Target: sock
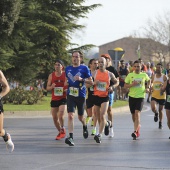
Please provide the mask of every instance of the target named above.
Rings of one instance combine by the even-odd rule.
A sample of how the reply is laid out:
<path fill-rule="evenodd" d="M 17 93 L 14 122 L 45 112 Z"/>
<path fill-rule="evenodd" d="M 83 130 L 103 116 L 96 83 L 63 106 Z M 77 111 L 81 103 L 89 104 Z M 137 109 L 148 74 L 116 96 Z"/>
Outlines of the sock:
<path fill-rule="evenodd" d="M 87 125 L 83 125 L 83 130 L 86 130 L 87 129 Z"/>
<path fill-rule="evenodd" d="M 155 115 L 158 115 L 157 109 L 155 112 Z"/>
<path fill-rule="evenodd" d="M 69 133 L 70 138 L 74 139 L 73 138 L 73 133 Z"/>
<path fill-rule="evenodd" d="M 6 130 L 4 136 L 2 136 L 5 142 L 9 141 L 8 140 L 8 136 L 6 132 Z"/>

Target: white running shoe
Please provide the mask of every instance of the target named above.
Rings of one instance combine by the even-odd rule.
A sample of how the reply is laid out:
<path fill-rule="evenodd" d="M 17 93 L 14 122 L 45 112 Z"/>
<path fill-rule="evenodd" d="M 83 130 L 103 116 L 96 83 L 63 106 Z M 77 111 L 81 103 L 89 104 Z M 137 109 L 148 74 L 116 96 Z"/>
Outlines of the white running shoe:
<path fill-rule="evenodd" d="M 109 137 L 112 138 L 114 137 L 114 133 L 113 128 L 112 126 L 109 131 Z"/>
<path fill-rule="evenodd" d="M 14 143 L 12 141 L 11 137 L 9 133 L 7 133 L 8 139 L 8 141 L 6 143 L 6 147 L 9 152 L 13 152 L 14 148 Z"/>

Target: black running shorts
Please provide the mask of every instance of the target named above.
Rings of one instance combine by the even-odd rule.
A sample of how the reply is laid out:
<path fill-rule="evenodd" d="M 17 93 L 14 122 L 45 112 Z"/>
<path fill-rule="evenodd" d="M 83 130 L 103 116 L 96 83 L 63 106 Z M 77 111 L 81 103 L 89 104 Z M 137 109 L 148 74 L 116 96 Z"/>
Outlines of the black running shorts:
<path fill-rule="evenodd" d="M 2 101 L 0 99 L 0 114 L 4 112 Z"/>
<path fill-rule="evenodd" d="M 143 107 L 144 102 L 144 98 L 134 98 L 129 96 L 129 107 L 132 115 L 133 114 L 135 113 L 135 110 L 137 110 L 141 111 Z"/>
<path fill-rule="evenodd" d="M 61 105 L 66 105 L 66 103 L 67 103 L 65 98 L 63 99 L 55 101 L 53 99 L 51 102 L 51 107 L 59 107 Z"/>
<path fill-rule="evenodd" d="M 94 105 L 94 99 L 95 101 L 93 94 L 92 96 L 88 96 L 88 98 L 86 100 L 86 105 L 87 109 L 92 108 Z"/>
<path fill-rule="evenodd" d="M 166 110 L 170 110 L 170 103 L 168 102 L 165 103 L 165 108 Z"/>
<path fill-rule="evenodd" d="M 98 106 L 102 106 L 100 105 L 105 102 L 109 102 L 109 97 L 107 96 L 108 97 L 104 97 L 94 96 L 94 105 Z"/>
<path fill-rule="evenodd" d="M 153 97 L 151 97 L 151 101 L 155 101 L 160 105 L 165 105 L 166 100 L 164 99 L 157 99 Z"/>

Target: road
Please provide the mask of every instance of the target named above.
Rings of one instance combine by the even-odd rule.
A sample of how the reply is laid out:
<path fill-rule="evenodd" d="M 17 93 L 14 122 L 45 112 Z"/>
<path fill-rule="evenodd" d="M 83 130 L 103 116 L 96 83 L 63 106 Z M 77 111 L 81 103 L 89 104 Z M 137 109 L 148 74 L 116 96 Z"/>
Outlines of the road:
<path fill-rule="evenodd" d="M 82 127 L 76 116 L 75 123 L 75 128 L 74 139 L 75 145 L 74 147 L 70 147 L 65 144 L 63 139 L 59 141 L 54 140 L 56 133 L 51 117 L 15 118 L 6 118 L 4 123 L 7 130 L 10 133 L 15 144 L 15 151 L 10 154 L 6 152 L 5 146 L 2 139 L 0 143 L 0 169 L 3 170 L 75 170 L 128 170 L 162 169 L 170 169 L 170 142 L 169 138 L 170 134 L 169 130 L 166 125 L 166 116 L 164 116 L 163 126 L 162 130 L 158 129 L 158 123 L 153 122 L 153 115 L 148 106 L 147 109 L 141 113 L 141 135 L 139 139 L 135 141 L 132 140 L 131 135 L 133 131 L 133 127 L 130 113 L 127 111 L 123 114 L 117 114 L 114 118 L 114 127 L 115 137 L 111 139 L 109 137 L 103 136 L 101 145 L 96 143 L 91 135 L 88 139 L 83 139 L 82 132 Z M 91 132 L 91 128 L 89 124 L 89 132 Z M 149 106 L 146 102 L 145 105 Z"/>

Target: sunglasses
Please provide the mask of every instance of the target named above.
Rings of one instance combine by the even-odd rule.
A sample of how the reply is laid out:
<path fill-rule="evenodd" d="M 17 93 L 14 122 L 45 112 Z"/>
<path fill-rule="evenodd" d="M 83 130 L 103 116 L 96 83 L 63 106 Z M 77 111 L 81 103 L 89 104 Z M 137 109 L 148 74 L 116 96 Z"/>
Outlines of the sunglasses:
<path fill-rule="evenodd" d="M 134 66 L 136 69 L 136 67 L 139 68 L 141 66 Z"/>

